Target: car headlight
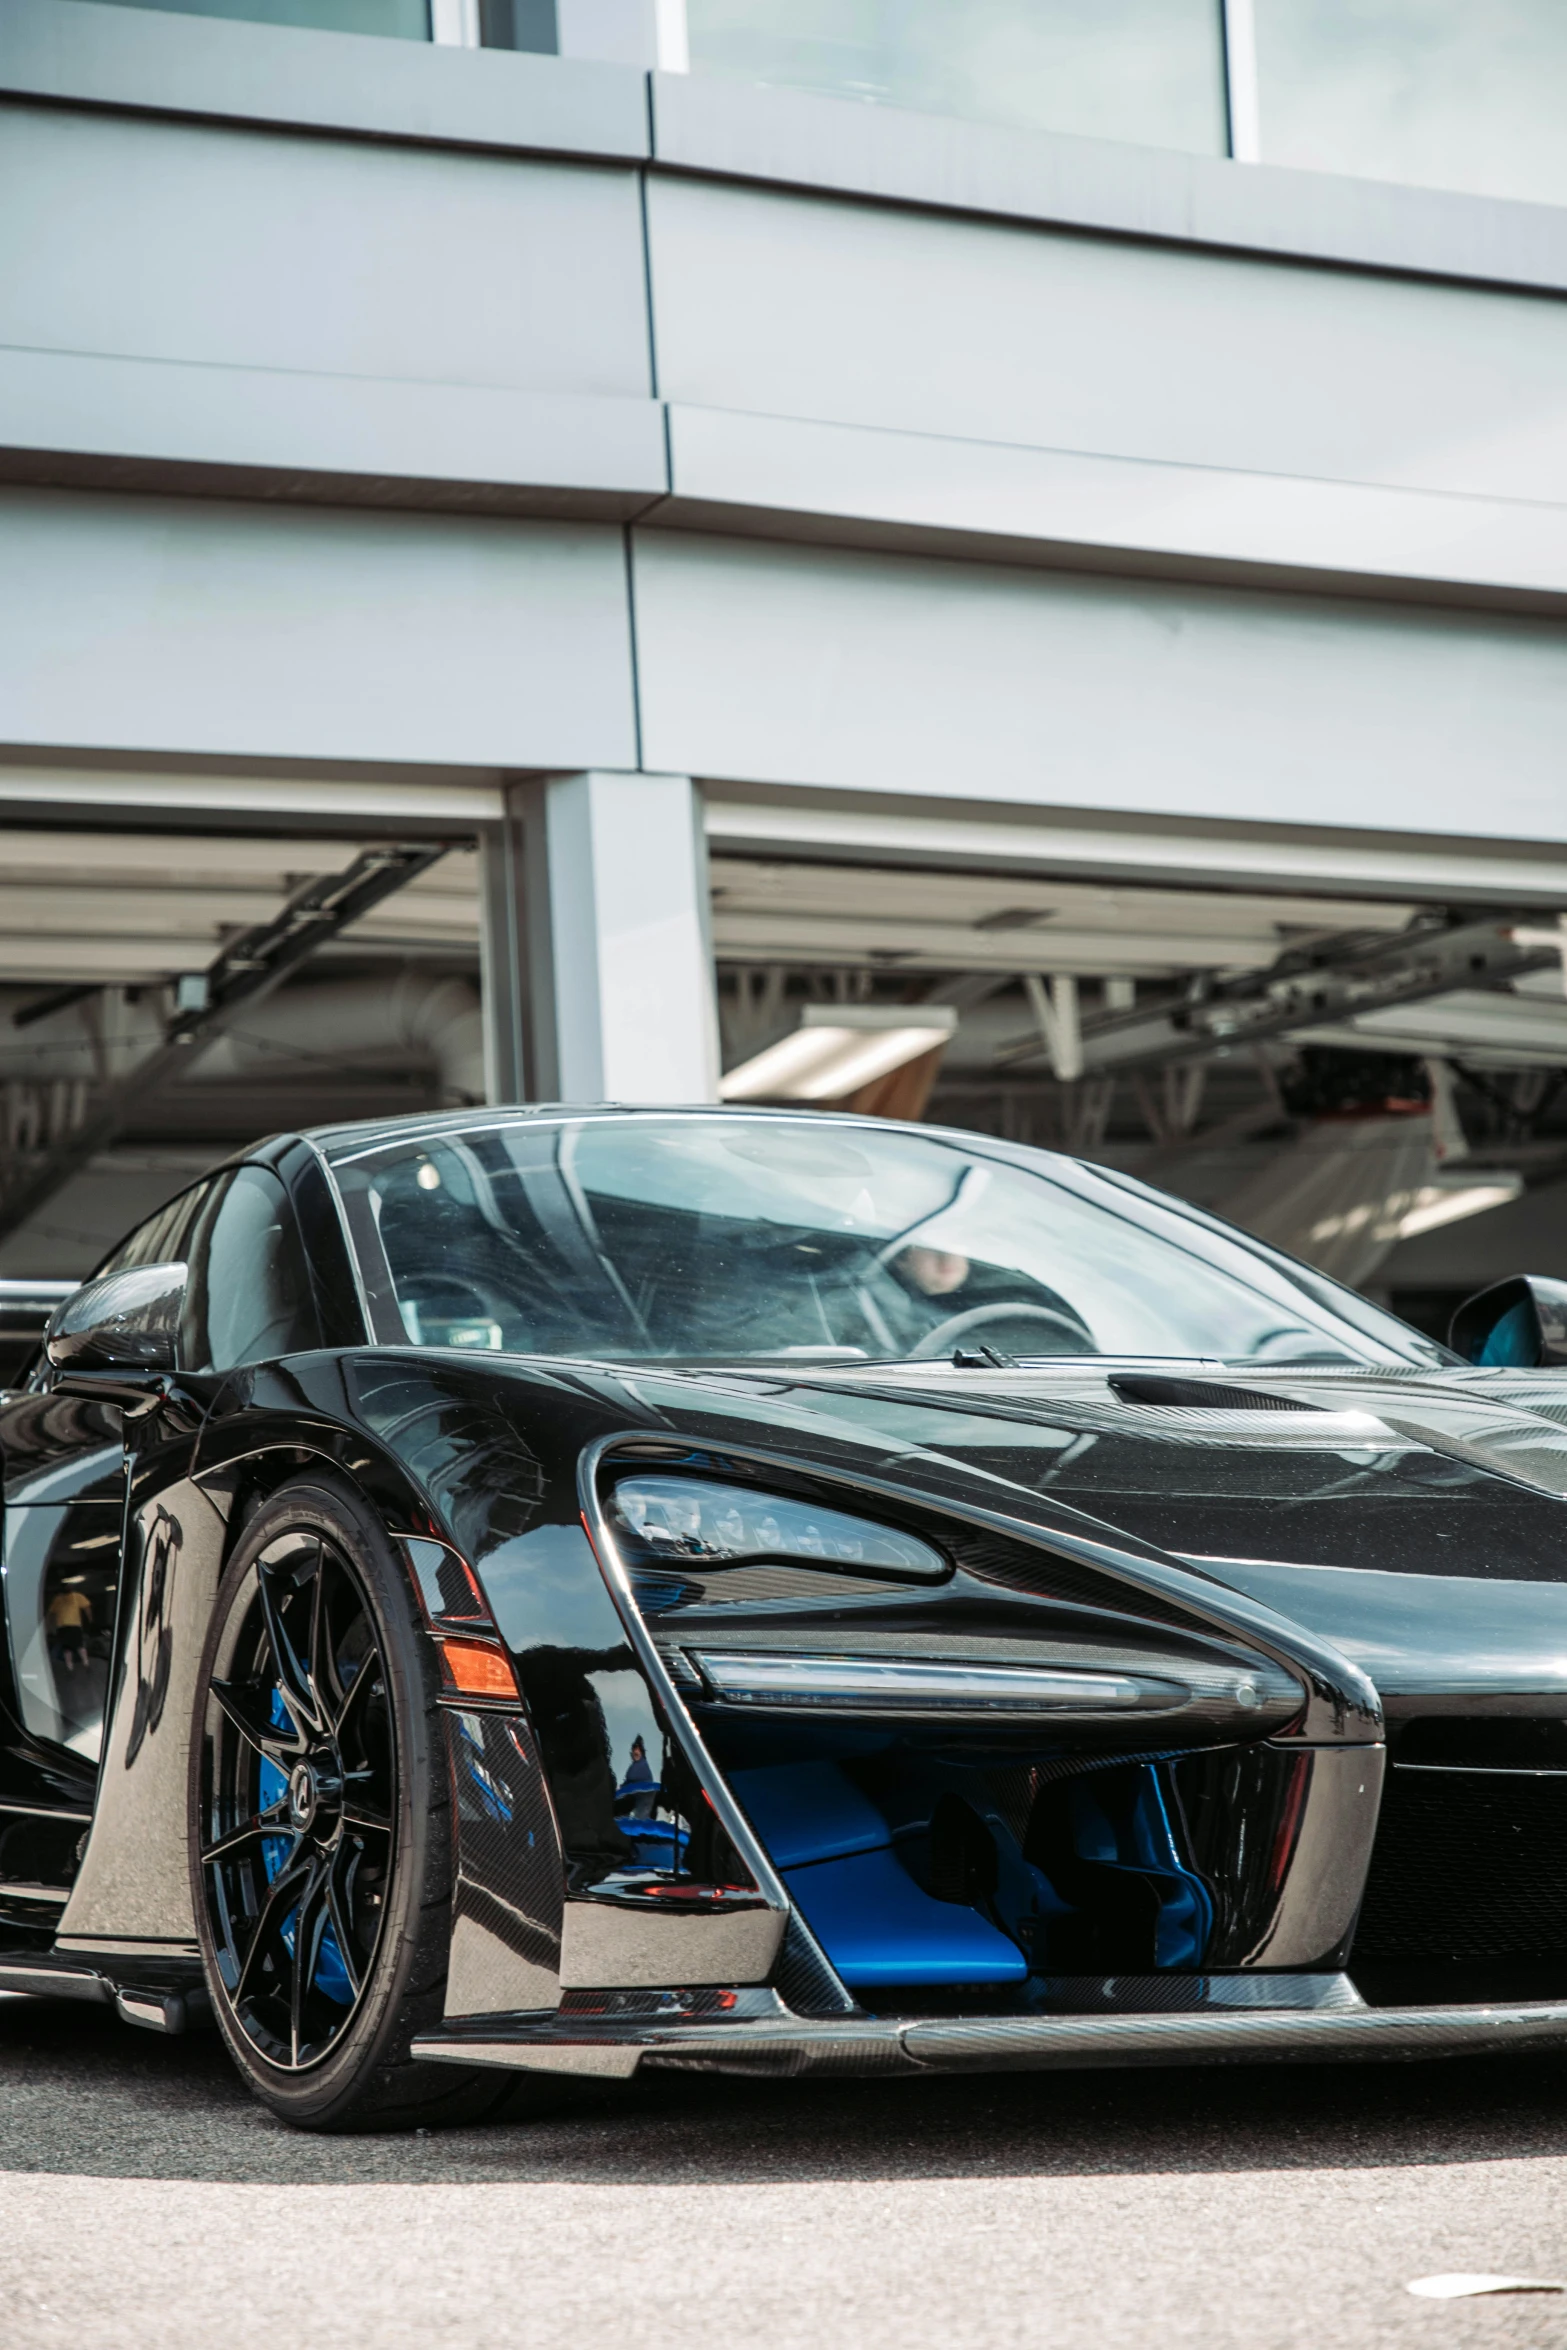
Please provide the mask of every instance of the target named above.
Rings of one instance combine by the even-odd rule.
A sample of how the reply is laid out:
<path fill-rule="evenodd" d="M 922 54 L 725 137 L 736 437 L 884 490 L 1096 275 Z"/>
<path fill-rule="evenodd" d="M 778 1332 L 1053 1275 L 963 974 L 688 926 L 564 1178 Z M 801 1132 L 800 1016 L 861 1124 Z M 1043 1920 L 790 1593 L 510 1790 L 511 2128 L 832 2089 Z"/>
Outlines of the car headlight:
<path fill-rule="evenodd" d="M 946 1578 L 951 1568 L 941 1552 L 916 1536 L 815 1504 L 703 1478 L 657 1474 L 622 1477 L 614 1486 L 610 1514 L 629 1558 L 635 1562 L 668 1561 L 719 1564 L 784 1560 L 843 1566 L 928 1581 Z"/>
<path fill-rule="evenodd" d="M 1189 1702 L 1193 1693 L 1185 1682 L 1142 1674 L 1024 1666 L 980 1659 L 955 1661 L 842 1654 L 810 1655 L 774 1651 L 741 1653 L 692 1651 L 692 1659 L 712 1693 L 723 1703 L 768 1708 L 808 1707 L 824 1711 L 879 1712 L 927 1716 L 1021 1715 L 1030 1719 L 1139 1710 L 1175 1711 Z M 1258 1702 L 1253 1683 L 1250 1704 Z"/>

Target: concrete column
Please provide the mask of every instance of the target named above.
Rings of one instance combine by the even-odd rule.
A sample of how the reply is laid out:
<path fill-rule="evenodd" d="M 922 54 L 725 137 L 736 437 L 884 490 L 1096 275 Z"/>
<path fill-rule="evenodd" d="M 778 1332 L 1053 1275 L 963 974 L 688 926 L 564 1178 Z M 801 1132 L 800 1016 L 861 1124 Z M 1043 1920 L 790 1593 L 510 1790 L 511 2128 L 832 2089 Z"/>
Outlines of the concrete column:
<path fill-rule="evenodd" d="M 487 1088 L 492 1100 L 687 1102 L 715 1099 L 718 1069 L 705 848 L 698 797 L 688 777 L 593 772 L 549 778 L 510 787 L 506 818 L 483 843 L 484 965 Z"/>

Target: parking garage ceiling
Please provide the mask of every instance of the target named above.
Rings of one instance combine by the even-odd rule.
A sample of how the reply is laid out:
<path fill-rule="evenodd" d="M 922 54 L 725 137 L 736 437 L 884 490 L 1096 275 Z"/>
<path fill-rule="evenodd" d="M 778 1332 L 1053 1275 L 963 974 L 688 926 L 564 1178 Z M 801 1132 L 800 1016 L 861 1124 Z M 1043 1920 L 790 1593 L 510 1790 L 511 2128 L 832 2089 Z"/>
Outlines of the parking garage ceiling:
<path fill-rule="evenodd" d="M 253 840 L 226 836 L 186 837 L 158 832 L 7 831 L 0 889 L 0 983 L 148 985 L 205 969 L 228 937 L 269 920 L 302 883 L 348 868 L 363 843 L 318 838 Z M 330 943 L 325 954 L 478 955 L 477 855 L 456 848 Z"/>
<path fill-rule="evenodd" d="M 998 982 L 1063 975 L 1090 983 L 1084 1001 L 1091 1026 L 1097 981 L 1131 981 L 1141 1002 L 1170 1000 L 1189 988 L 1259 979 L 1279 965 L 1340 957 L 1348 942 L 1386 964 L 1432 916 L 1415 898 L 1099 883 L 1012 871 L 954 871 L 718 852 L 711 861 L 714 948 L 721 968 L 859 976 L 859 983 L 929 993 L 931 983 L 958 974 Z M 275 839 L 43 830 L 8 831 L 0 893 L 0 988 L 149 987 L 205 970 L 227 940 L 270 919 L 304 882 L 348 867 L 362 843 L 320 838 Z M 1294 1018 L 1289 1031 L 1322 1042 L 1425 1054 L 1460 1053 L 1485 1066 L 1567 1065 L 1567 1013 L 1559 956 L 1542 943 L 1527 970 L 1498 985 L 1454 987 L 1354 1014 L 1335 1001 L 1314 1026 Z M 476 850 L 458 845 L 312 953 L 313 979 L 343 966 L 420 962 L 477 972 L 480 916 Z M 953 1063 L 1028 1059 L 1027 1013 L 966 1009 Z"/>
<path fill-rule="evenodd" d="M 1467 907 L 1451 916 L 1417 900 L 1087 883 L 1003 872 L 946 872 L 719 855 L 712 862 L 714 944 L 720 965 L 858 974 L 883 983 L 929 981 L 953 974 L 1133 982 L 1139 1001 L 1180 1005 L 1187 994 L 1227 990 L 1271 1020 L 1266 1033 L 1333 1045 L 1425 1055 L 1459 1052 L 1485 1066 L 1567 1065 L 1567 1013 L 1560 951 L 1548 922 L 1531 909 L 1515 924 L 1504 908 L 1486 917 Z M 970 1069 L 1048 1060 L 1045 1038 L 1028 1036 L 1028 1014 L 992 1003 L 967 1010 L 948 1062 Z M 1156 1064 L 1169 1053 L 1123 1011 L 1113 1049 L 1108 1029 L 1093 1048 L 1095 1001 L 1090 988 L 1085 1011 L 1089 1068 Z M 1328 986 L 1315 1004 L 1300 986 L 1270 1014 L 1291 973 L 1367 974 L 1363 988 Z M 1200 1041 L 1216 1055 L 1233 1048 L 1217 1019 Z"/>
<path fill-rule="evenodd" d="M 816 1001 L 952 1005 L 957 1015 L 927 1114 L 1115 1157 L 1156 1146 L 1185 1156 L 1141 1171 L 1221 1201 L 1240 1164 L 1199 1178 L 1192 1147 L 1254 1145 L 1281 1115 L 1276 1072 L 1302 1046 L 1449 1060 L 1472 1084 L 1559 1086 L 1567 1069 L 1567 1005 L 1554 909 L 1439 901 L 1421 873 L 1407 895 L 1283 877 L 1278 887 L 1108 879 L 1028 865 L 877 860 L 717 840 L 711 859 L 712 923 L 727 1067 L 764 1048 Z M 37 829 L 7 832 L 0 890 L 0 1194 L 23 1158 L 89 1123 L 108 1080 L 121 1085 L 179 998 L 235 948 L 366 854 L 363 839 Z M 276 1126 L 474 1098 L 483 1085 L 479 1040 L 480 893 L 477 849 L 459 840 L 355 919 L 324 926 L 299 962 L 153 1101 L 128 1090 L 121 1158 L 152 1151 L 119 1224 L 155 1205 L 160 1150 L 183 1181 L 195 1163 Z M 1508 1093 L 1500 1119 L 1513 1164 L 1561 1159 L 1562 1143 L 1518 1126 Z M 1081 1047 L 1075 1070 L 1060 1063 L 1068 1011 Z M 1471 968 L 1477 943 L 1492 967 Z"/>
<path fill-rule="evenodd" d="M 720 959 L 895 971 L 985 971 L 1170 978 L 1196 970 L 1257 969 L 1271 964 L 1287 948 L 1350 931 L 1396 935 L 1416 911 L 1410 904 L 1180 889 L 1113 887 L 1011 874 L 884 869 L 718 856 L 712 862 L 715 947 Z"/>

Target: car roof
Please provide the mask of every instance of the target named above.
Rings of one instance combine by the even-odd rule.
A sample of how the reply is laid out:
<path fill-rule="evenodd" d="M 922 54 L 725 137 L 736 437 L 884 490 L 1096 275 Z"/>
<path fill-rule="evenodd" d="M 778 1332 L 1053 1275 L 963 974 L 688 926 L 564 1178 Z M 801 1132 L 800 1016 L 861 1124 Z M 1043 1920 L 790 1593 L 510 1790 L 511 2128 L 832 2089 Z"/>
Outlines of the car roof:
<path fill-rule="evenodd" d="M 996 1137 L 887 1119 L 864 1113 L 829 1111 L 811 1107 L 710 1103 L 660 1104 L 599 1103 L 553 1103 L 483 1106 L 302 1129 L 303 1138 L 330 1160 L 351 1157 L 399 1142 L 415 1144 L 525 1121 L 553 1122 L 644 1117 L 759 1118 L 792 1123 L 863 1125 L 953 1139 L 982 1148 L 994 1145 Z M 1029 1157 L 1049 1155 L 1034 1151 Z"/>

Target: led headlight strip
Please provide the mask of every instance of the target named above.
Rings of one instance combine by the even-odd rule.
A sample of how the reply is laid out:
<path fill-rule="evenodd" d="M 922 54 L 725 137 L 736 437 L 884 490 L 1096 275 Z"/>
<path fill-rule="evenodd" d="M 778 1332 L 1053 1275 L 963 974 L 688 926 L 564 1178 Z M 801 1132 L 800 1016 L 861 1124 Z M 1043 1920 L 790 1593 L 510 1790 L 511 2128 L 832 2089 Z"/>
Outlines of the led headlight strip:
<path fill-rule="evenodd" d="M 1139 1675 L 993 1663 L 859 1657 L 825 1654 L 704 1650 L 689 1652 L 709 1689 L 721 1702 L 738 1705 L 930 1714 L 952 1713 L 1036 1716 L 1173 1709 L 1188 1702 L 1192 1693 L 1184 1683 Z"/>
<path fill-rule="evenodd" d="M 640 1563 L 655 1561 L 717 1566 L 759 1561 L 788 1561 L 841 1566 L 920 1581 L 944 1580 L 951 1572 L 948 1560 L 933 1545 L 912 1534 L 815 1503 L 704 1477 L 648 1472 L 618 1478 L 611 1499 L 611 1519 L 627 1557 Z"/>

